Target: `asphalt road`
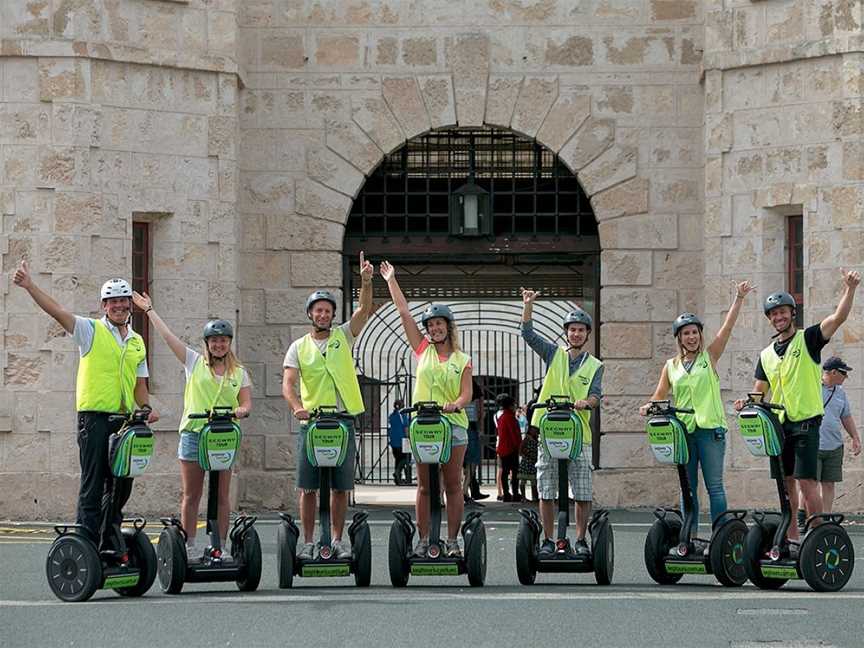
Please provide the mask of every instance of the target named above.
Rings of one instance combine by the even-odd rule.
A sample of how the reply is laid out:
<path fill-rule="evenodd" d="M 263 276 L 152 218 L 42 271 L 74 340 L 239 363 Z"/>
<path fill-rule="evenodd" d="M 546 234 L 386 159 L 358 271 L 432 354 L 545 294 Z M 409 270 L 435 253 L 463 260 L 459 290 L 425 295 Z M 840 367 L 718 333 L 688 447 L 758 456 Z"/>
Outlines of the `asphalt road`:
<path fill-rule="evenodd" d="M 846 589 L 836 594 L 814 594 L 803 581 L 796 581 L 776 592 L 763 592 L 748 584 L 738 589 L 721 588 L 710 576 L 687 576 L 676 586 L 657 586 L 647 575 L 641 558 L 650 515 L 614 511 L 616 563 L 613 585 L 604 588 L 594 584 L 593 574 L 539 574 L 535 586 L 522 588 L 517 581 L 513 554 L 517 521 L 511 508 L 487 512 L 488 574 L 485 588 L 469 588 L 466 577 L 412 578 L 407 589 L 395 590 L 390 586 L 386 558 L 389 517 L 382 511 L 372 514 L 373 587 L 359 591 L 350 579 L 296 579 L 293 590 L 277 589 L 274 521 L 263 520 L 257 525 L 263 542 L 264 573 L 259 591 L 242 595 L 230 584 L 187 584 L 181 596 L 162 595 L 157 582 L 143 599 L 122 599 L 110 591 L 100 591 L 86 604 L 65 604 L 54 598 L 47 585 L 44 571 L 45 557 L 54 532 L 0 524 L 0 647 L 157 645 L 161 647 L 220 646 L 496 646 L 634 646 L 815 647 L 864 645 L 860 616 L 864 596 L 864 527 L 850 526 L 858 567 Z"/>

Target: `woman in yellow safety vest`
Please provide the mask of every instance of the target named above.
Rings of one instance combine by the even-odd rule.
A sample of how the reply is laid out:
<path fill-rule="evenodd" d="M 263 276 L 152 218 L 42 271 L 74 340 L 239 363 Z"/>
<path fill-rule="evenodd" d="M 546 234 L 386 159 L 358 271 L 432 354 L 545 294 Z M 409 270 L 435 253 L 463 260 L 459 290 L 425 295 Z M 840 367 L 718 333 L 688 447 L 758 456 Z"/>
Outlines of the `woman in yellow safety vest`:
<path fill-rule="evenodd" d="M 448 556 L 457 557 L 462 555 L 457 536 L 464 509 L 462 489 L 462 467 L 468 441 L 468 419 L 464 409 L 472 397 L 472 369 L 470 357 L 461 351 L 455 319 L 449 307 L 439 304 L 429 304 L 420 319 L 425 329 L 425 336 L 411 315 L 408 303 L 396 280 L 393 266 L 384 260 L 381 264 L 381 276 L 387 283 L 393 302 L 399 313 L 407 339 L 415 355 L 417 366 L 412 402 L 435 401 L 440 405 L 452 428 L 452 450 L 448 462 L 442 465 L 444 490 L 446 494 L 447 528 L 448 535 L 444 549 Z M 429 541 L 429 464 L 418 464 L 418 487 L 416 501 L 416 517 L 420 537 L 414 554 L 425 558 Z"/>
<path fill-rule="evenodd" d="M 186 554 L 191 560 L 196 557 L 197 514 L 203 489 L 204 473 L 198 462 L 198 447 L 199 433 L 207 421 L 189 418 L 189 414 L 209 412 L 214 407 L 233 407 L 236 418 L 244 418 L 250 414 L 252 401 L 250 376 L 231 350 L 234 329 L 228 321 L 219 319 L 209 321 L 203 330 L 204 348 L 200 353 L 182 342 L 154 310 L 149 295 L 133 292 L 133 301 L 138 308 L 142 309 L 179 361 L 184 365 L 186 380 L 183 416 L 179 427 L 180 435 L 178 454 L 181 470 L 182 495 L 181 504 L 181 524 L 187 535 Z M 218 526 L 223 548 L 222 561 L 232 560 L 225 542 L 228 530 L 230 506 L 229 497 L 231 470 L 226 470 L 219 481 L 218 506 Z"/>
<path fill-rule="evenodd" d="M 650 400 L 663 400 L 672 391 L 676 407 L 696 410 L 694 414 L 678 414 L 679 419 L 686 425 L 689 460 L 687 471 L 695 512 L 692 530 L 695 535 L 698 525 L 698 468 L 701 464 L 703 479 L 709 496 L 711 519 L 715 520 L 728 508 L 723 478 L 727 426 L 716 366 L 726 347 L 746 295 L 755 289 L 747 281 L 736 284 L 736 296 L 719 331 L 713 341 L 706 348 L 703 336 L 703 322 L 693 313 L 683 313 L 673 322 L 673 332 L 680 352 L 664 364 L 659 382 Z M 647 415 L 650 402 L 639 408 L 642 415 Z"/>

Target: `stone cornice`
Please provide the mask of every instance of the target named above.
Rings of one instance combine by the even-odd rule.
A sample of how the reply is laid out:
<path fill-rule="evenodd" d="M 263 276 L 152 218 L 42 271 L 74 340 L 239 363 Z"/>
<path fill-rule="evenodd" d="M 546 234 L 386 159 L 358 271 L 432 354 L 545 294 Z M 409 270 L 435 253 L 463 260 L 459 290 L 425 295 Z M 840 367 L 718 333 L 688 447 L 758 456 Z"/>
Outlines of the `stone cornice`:
<path fill-rule="evenodd" d="M 243 86 L 247 77 L 246 70 L 232 57 L 210 55 L 197 55 L 193 53 L 170 51 L 158 51 L 121 42 L 107 41 L 16 39 L 1 39 L 0 44 L 0 57 L 36 57 L 81 58 L 183 69 L 236 75 Z"/>
<path fill-rule="evenodd" d="M 703 71 L 720 70 L 727 70 L 788 62 L 834 55 L 864 52 L 864 34 L 849 35 L 804 42 L 792 45 L 780 45 L 772 47 L 731 51 L 709 51 L 704 53 L 703 64 Z"/>

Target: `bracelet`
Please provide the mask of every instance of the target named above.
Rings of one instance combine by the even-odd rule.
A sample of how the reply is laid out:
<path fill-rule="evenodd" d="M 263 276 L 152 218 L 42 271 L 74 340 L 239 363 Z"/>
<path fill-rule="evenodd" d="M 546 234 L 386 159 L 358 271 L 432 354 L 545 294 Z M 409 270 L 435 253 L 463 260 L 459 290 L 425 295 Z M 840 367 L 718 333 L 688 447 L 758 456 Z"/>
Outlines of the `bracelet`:
<path fill-rule="evenodd" d="M 144 312 L 145 314 L 148 313 L 153 310 L 152 304 L 151 306 L 146 309 L 145 310 Z"/>

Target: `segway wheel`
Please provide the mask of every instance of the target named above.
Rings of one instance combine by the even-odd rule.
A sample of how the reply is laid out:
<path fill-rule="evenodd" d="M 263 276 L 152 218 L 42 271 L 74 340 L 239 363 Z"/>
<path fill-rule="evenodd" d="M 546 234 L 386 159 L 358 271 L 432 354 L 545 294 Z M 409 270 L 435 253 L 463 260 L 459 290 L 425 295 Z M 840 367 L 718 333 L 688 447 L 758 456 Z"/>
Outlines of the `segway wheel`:
<path fill-rule="evenodd" d="M 394 587 L 406 587 L 410 574 L 410 563 L 408 557 L 408 547 L 409 539 L 399 522 L 394 520 L 391 526 L 388 547 L 388 561 L 389 573 L 391 582 Z"/>
<path fill-rule="evenodd" d="M 536 565 L 537 537 L 531 525 L 523 518 L 521 520 L 516 539 L 516 562 L 517 574 L 519 581 L 522 585 L 530 585 L 534 584 L 537 572 Z"/>
<path fill-rule="evenodd" d="M 614 572 L 614 536 L 612 526 L 608 519 L 604 519 L 596 533 L 592 535 L 592 551 L 595 579 L 598 585 L 610 585 L 612 581 Z"/>
<path fill-rule="evenodd" d="M 139 579 L 136 585 L 129 587 L 115 589 L 117 594 L 124 597 L 139 597 L 144 595 L 151 587 L 155 581 L 157 569 L 157 560 L 155 551 L 147 534 L 142 531 L 137 532 L 133 529 L 122 529 L 123 537 L 129 557 L 129 566 L 139 570 Z"/>
<path fill-rule="evenodd" d="M 487 548 L 485 526 L 481 520 L 477 520 L 477 523 L 473 525 L 473 529 L 469 529 L 466 533 L 466 567 L 469 583 L 472 587 L 482 587 L 485 582 L 487 566 Z"/>
<path fill-rule="evenodd" d="M 843 588 L 848 582 L 852 574 L 855 559 L 853 545 L 845 529 L 834 523 L 825 523 L 810 531 L 802 545 L 800 553 L 800 566 L 803 577 L 813 590 L 821 592 L 835 592 Z"/>
<path fill-rule="evenodd" d="M 297 537 L 288 527 L 285 523 L 281 523 L 277 529 L 277 568 L 279 581 L 278 585 L 280 589 L 288 589 L 292 587 L 293 583 L 295 564 Z"/>
<path fill-rule="evenodd" d="M 157 551 L 157 571 L 161 590 L 168 594 L 179 594 L 184 586 L 187 564 L 185 543 L 177 526 L 168 526 L 160 533 Z"/>
<path fill-rule="evenodd" d="M 49 551 L 46 562 L 46 573 L 50 589 L 61 600 L 67 602 L 82 602 L 90 599 L 101 585 L 103 578 L 102 564 L 96 549 L 88 539 L 74 533 L 60 536 L 54 541 Z"/>
<path fill-rule="evenodd" d="M 666 572 L 665 560 L 671 547 L 677 543 L 681 527 L 681 521 L 672 517 L 667 517 L 666 521 L 656 520 L 650 529 L 645 541 L 644 550 L 644 560 L 647 571 L 655 582 L 662 585 L 667 585 L 676 583 L 682 578 L 683 574 Z"/>
<path fill-rule="evenodd" d="M 371 544 L 368 524 L 363 523 L 357 530 L 354 536 L 352 548 L 354 565 L 353 566 L 356 587 L 369 587 L 371 583 Z"/>
<path fill-rule="evenodd" d="M 712 571 L 719 582 L 726 587 L 740 587 L 747 581 L 747 574 L 745 566 L 744 544 L 748 529 L 746 523 L 739 519 L 733 519 L 720 527 L 715 533 L 711 541 L 709 553 L 709 559 Z"/>
<path fill-rule="evenodd" d="M 251 525 L 237 542 L 232 542 L 232 555 L 236 558 L 241 555 L 244 565 L 236 582 L 239 591 L 255 591 L 260 583 L 262 572 L 262 558 L 260 540 L 255 527 Z"/>
<path fill-rule="evenodd" d="M 760 561 L 772 547 L 774 535 L 777 527 L 777 522 L 765 521 L 762 526 L 755 524 L 750 527 L 745 538 L 744 548 L 745 556 L 744 564 L 747 577 L 756 587 L 766 590 L 775 590 L 780 588 L 786 583 L 788 579 L 766 577 L 761 572 Z"/>

